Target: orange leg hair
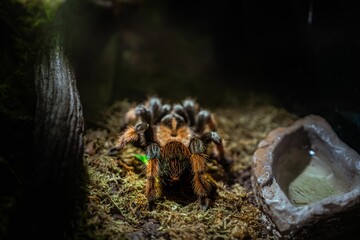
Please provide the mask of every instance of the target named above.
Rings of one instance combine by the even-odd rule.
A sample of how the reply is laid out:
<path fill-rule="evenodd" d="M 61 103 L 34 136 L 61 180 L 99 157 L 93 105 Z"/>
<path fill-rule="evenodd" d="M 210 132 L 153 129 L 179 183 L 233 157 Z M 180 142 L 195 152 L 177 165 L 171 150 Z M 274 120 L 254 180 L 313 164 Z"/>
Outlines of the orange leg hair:
<path fill-rule="evenodd" d="M 154 201 L 160 197 L 162 192 L 161 191 L 161 186 L 158 178 L 159 170 L 159 163 L 158 165 L 159 160 L 155 158 L 151 159 L 150 158 L 146 167 L 146 175 L 147 179 L 145 191 L 145 194 L 148 200 L 148 205 L 150 211 L 154 208 Z"/>
<path fill-rule="evenodd" d="M 228 171 L 231 163 L 231 161 L 225 157 L 225 154 L 223 142 L 217 132 L 213 131 L 212 132 L 208 132 L 206 133 L 202 136 L 201 137 L 202 142 L 207 145 L 208 144 L 211 142 L 213 142 L 214 143 L 216 148 L 215 156 L 215 157 L 222 166 Z"/>
<path fill-rule="evenodd" d="M 214 198 L 216 190 L 216 186 L 214 181 L 211 177 L 206 171 L 207 170 L 206 161 L 206 156 L 205 154 L 197 153 L 193 153 L 190 158 L 192 166 L 193 174 L 194 174 L 193 179 L 193 187 L 195 194 L 199 197 L 200 205 L 205 211 L 211 204 Z"/>
<path fill-rule="evenodd" d="M 159 174 L 159 166 L 160 148 L 156 143 L 152 143 L 154 144 L 149 145 L 146 151 L 147 155 L 149 158 L 149 160 L 146 167 L 146 175 L 147 179 L 145 191 L 145 194 L 148 200 L 148 205 L 149 211 L 153 209 L 155 205 L 154 201 L 160 197 L 162 193 L 161 184 L 160 185 Z"/>
<path fill-rule="evenodd" d="M 124 132 L 118 139 L 115 144 L 115 147 L 119 150 L 120 150 L 128 143 L 137 141 L 139 138 L 139 136 L 137 132 L 133 126 L 128 126 Z"/>
<path fill-rule="evenodd" d="M 140 137 L 144 134 L 145 130 L 149 128 L 149 125 L 145 123 L 141 122 L 140 122 L 133 126 L 128 126 L 125 130 L 119 137 L 115 144 L 115 146 L 110 149 L 108 154 L 110 155 L 114 155 L 122 149 L 127 144 L 133 142 L 139 141 Z"/>

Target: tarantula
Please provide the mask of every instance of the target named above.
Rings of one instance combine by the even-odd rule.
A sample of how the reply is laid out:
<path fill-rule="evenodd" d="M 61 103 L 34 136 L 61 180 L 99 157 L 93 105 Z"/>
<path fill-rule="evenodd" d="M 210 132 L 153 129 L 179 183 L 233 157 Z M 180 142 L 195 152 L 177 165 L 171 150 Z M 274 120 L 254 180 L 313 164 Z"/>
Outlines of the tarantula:
<path fill-rule="evenodd" d="M 147 179 L 145 192 L 148 202 L 148 207 L 151 211 L 155 205 L 155 200 L 162 196 L 164 187 L 180 186 L 184 184 L 192 185 L 192 189 L 199 201 L 200 207 L 205 210 L 211 206 L 216 196 L 216 191 L 217 187 L 216 183 L 207 171 L 207 165 L 208 157 L 206 150 L 209 143 L 213 142 L 217 150 L 216 158 L 226 169 L 229 165 L 229 161 L 224 157 L 224 148 L 222 140 L 216 131 L 215 123 L 212 115 L 206 110 L 200 110 L 198 105 L 194 100 L 188 99 L 184 100 L 182 104 L 162 104 L 161 100 L 156 97 L 152 97 L 146 102 L 137 106 L 129 111 L 126 116 L 127 122 L 136 124 L 129 124 L 119 137 L 114 147 L 109 150 L 109 155 L 114 155 L 119 151 L 128 143 L 133 143 L 138 144 L 145 149 L 148 160 L 146 167 L 146 175 Z"/>

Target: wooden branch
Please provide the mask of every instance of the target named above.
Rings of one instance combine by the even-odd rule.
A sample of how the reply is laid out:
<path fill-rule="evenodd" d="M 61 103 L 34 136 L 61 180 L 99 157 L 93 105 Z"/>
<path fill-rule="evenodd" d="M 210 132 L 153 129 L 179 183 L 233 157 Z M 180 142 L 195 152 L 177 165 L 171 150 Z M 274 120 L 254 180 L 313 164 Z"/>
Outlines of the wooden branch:
<path fill-rule="evenodd" d="M 23 207 L 25 216 L 23 220 L 29 229 L 28 234 L 40 239 L 46 239 L 50 234 L 54 236 L 69 236 L 74 233 L 78 216 L 80 215 L 79 209 L 82 209 L 85 194 L 84 190 L 83 145 L 84 118 L 79 93 L 77 89 L 75 75 L 65 50 L 61 35 L 62 32 L 58 29 L 51 35 L 50 40 L 41 52 L 39 62 L 35 70 L 35 84 L 37 95 L 37 104 L 34 121 L 34 152 L 33 156 L 34 172 L 34 180 L 25 194 Z"/>
<path fill-rule="evenodd" d="M 42 53 L 40 63 L 36 70 L 35 83 L 37 94 L 37 105 L 34 123 L 35 127 L 35 161 L 38 162 L 38 177 L 36 185 L 48 184 L 50 183 L 55 187 L 63 187 L 73 180 L 79 173 L 79 169 L 82 162 L 84 121 L 80 99 L 73 70 L 65 53 L 63 44 L 60 36 L 54 36 Z"/>

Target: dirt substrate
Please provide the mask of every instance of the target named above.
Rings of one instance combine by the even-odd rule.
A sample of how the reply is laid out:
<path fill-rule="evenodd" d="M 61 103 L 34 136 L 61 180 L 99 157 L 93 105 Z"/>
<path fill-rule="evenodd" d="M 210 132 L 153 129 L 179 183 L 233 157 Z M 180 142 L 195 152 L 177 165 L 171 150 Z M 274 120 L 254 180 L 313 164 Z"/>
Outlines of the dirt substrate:
<path fill-rule="evenodd" d="M 155 210 L 147 211 L 147 201 L 144 193 L 145 185 L 144 166 L 133 154 L 144 154 L 143 150 L 130 145 L 126 146 L 117 156 L 108 156 L 107 151 L 113 144 L 119 133 L 120 127 L 124 125 L 123 118 L 125 113 L 133 105 L 126 101 L 122 101 L 114 104 L 101 116 L 100 120 L 87 129 L 85 136 L 85 152 L 84 163 L 88 173 L 89 183 L 87 187 L 88 193 L 88 200 L 86 204 L 86 219 L 83 224 L 80 235 L 93 239 L 260 239 L 269 239 L 273 238 L 261 220 L 262 214 L 254 201 L 250 181 L 252 156 L 259 142 L 273 129 L 280 126 L 288 126 L 296 120 L 295 116 L 282 109 L 264 102 L 249 101 L 238 107 L 207 109 L 214 113 L 218 128 L 218 132 L 224 141 L 227 156 L 233 160 L 231 174 L 225 173 L 220 165 L 214 159 L 210 159 L 209 170 L 219 185 L 218 194 L 213 207 L 205 211 L 200 209 L 197 201 L 164 198 L 159 201 Z M 231 175 L 230 181 L 226 180 Z"/>

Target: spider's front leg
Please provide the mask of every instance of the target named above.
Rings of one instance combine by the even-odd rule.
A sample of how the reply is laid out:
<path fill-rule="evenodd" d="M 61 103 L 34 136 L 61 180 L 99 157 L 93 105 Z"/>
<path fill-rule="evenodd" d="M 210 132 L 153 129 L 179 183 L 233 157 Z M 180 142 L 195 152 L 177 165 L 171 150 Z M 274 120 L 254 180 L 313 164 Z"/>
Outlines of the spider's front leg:
<path fill-rule="evenodd" d="M 149 128 L 149 124 L 143 122 L 139 122 L 134 126 L 129 125 L 126 129 L 120 136 L 116 142 L 114 147 L 111 148 L 108 153 L 109 156 L 115 155 L 128 143 L 136 142 L 140 140 L 141 136 L 145 134 L 143 133 Z"/>
<path fill-rule="evenodd" d="M 214 131 L 213 131 L 205 133 L 201 137 L 202 142 L 207 145 L 208 144 L 211 142 L 212 142 L 215 144 L 217 152 L 215 157 L 216 157 L 219 163 L 227 170 L 228 170 L 231 164 L 231 161 L 225 157 L 224 146 L 222 142 L 222 140 L 218 133 Z"/>
<path fill-rule="evenodd" d="M 204 155 L 205 147 L 201 140 L 197 138 L 193 138 L 190 143 L 189 147 L 192 154 L 190 158 L 191 162 L 192 170 L 194 175 L 193 178 L 193 186 L 195 194 L 199 197 L 199 201 L 200 205 L 204 210 L 208 209 L 213 202 L 216 194 L 216 186 L 215 182 L 212 178 L 207 172 L 207 164 L 206 166 L 207 157 L 205 153 Z"/>
<path fill-rule="evenodd" d="M 161 195 L 162 191 L 160 182 L 159 177 L 159 167 L 160 149 L 159 145 L 155 143 L 151 143 L 146 150 L 147 157 L 149 158 L 146 168 L 146 175 L 147 179 L 145 191 L 145 194 L 147 198 L 148 202 L 148 206 L 149 210 L 153 210 L 155 206 L 155 200 L 159 198 Z"/>
<path fill-rule="evenodd" d="M 196 117 L 195 132 L 201 134 L 205 131 L 206 127 L 211 131 L 216 131 L 216 126 L 215 121 L 213 117 L 209 111 L 205 110 L 201 110 L 197 115 Z"/>

